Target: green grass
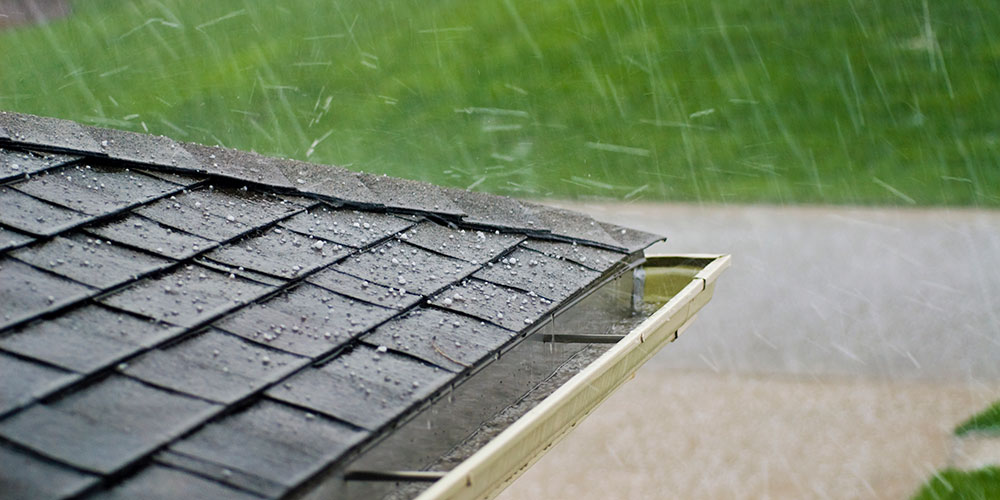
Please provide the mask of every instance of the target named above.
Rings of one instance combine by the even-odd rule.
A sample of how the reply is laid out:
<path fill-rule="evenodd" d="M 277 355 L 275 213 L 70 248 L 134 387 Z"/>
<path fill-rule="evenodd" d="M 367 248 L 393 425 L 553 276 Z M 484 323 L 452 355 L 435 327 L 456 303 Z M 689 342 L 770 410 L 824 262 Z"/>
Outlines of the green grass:
<path fill-rule="evenodd" d="M 994 434 L 1000 434 L 1000 401 L 998 401 L 983 411 L 973 416 L 955 428 L 955 434 L 959 436 L 974 432 Z"/>
<path fill-rule="evenodd" d="M 1000 467 L 989 467 L 972 471 L 962 471 L 954 469 L 946 469 L 937 473 L 933 478 L 929 480 L 913 498 L 913 500 L 991 500 L 1000 498 Z"/>
<path fill-rule="evenodd" d="M 609 1 L 594 0 L 390 1 L 137 0 L 88 0 L 75 3 L 75 15 L 43 25 L 0 32 L 0 108 L 59 117 L 100 125 L 164 134 L 180 140 L 209 143 L 518 196 L 789 203 L 1000 205 L 1000 5 L 994 0 L 920 1 L 717 0 Z"/>

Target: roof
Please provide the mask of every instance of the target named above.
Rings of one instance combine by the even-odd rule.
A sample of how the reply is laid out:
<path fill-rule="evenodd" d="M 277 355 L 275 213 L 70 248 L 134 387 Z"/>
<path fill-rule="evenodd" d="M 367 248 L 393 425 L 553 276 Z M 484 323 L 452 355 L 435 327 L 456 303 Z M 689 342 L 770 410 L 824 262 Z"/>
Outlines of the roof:
<path fill-rule="evenodd" d="M 232 498 L 278 497 L 300 492 L 312 478 L 391 430 L 393 426 L 525 337 L 559 309 L 641 259 L 641 250 L 661 237 L 596 221 L 584 215 L 518 200 L 215 147 L 178 143 L 168 138 L 82 126 L 73 122 L 0 112 L 0 381 L 0 490 L 19 496 L 185 496 Z"/>

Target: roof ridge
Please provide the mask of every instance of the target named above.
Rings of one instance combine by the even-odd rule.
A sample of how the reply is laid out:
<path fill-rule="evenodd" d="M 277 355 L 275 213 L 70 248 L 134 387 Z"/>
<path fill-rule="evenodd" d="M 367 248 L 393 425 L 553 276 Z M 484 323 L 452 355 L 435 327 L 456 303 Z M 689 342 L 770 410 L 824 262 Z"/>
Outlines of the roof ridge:
<path fill-rule="evenodd" d="M 66 120 L 0 110 L 0 143 L 9 142 L 56 152 L 82 153 L 118 161 L 140 164 L 149 169 L 212 175 L 240 182 L 247 182 L 363 209 L 382 209 L 433 216 L 487 229 L 519 231 L 537 237 L 575 242 L 634 254 L 665 237 L 598 221 L 585 214 L 503 196 L 438 186 L 420 181 L 351 171 L 342 167 L 317 164 L 228 148 L 176 141 L 168 137 L 85 125 Z"/>

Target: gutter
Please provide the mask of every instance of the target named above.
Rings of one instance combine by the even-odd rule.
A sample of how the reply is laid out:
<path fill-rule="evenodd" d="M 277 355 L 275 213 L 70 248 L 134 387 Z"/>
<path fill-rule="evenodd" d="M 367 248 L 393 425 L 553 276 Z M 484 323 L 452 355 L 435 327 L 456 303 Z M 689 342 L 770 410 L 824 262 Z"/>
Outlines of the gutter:
<path fill-rule="evenodd" d="M 631 379 L 637 370 L 661 348 L 674 340 L 690 326 L 699 310 L 712 298 L 717 278 L 731 265 L 731 255 L 684 254 L 647 256 L 643 269 L 645 273 L 644 294 L 647 300 L 651 297 L 671 295 L 661 307 L 606 352 L 471 456 L 442 477 L 420 495 L 416 500 L 457 500 L 493 498 L 538 460 L 626 381 Z M 683 278 L 686 282 L 675 294 L 678 278 Z"/>

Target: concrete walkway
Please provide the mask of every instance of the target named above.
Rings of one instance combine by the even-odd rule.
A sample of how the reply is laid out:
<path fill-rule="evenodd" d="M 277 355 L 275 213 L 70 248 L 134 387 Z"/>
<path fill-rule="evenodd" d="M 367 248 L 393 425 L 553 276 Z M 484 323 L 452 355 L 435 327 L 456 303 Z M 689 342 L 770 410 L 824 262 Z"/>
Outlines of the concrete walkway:
<path fill-rule="evenodd" d="M 1000 212 L 965 210 L 921 210 L 834 208 L 704 207 L 681 205 L 565 205 L 606 220 L 667 234 L 671 240 L 654 251 L 733 253 L 735 265 L 721 278 L 715 297 L 685 336 L 666 348 L 570 436 L 502 495 L 501 499 L 546 498 L 907 498 L 937 469 L 955 461 L 951 430 L 962 420 L 1000 397 Z"/>

